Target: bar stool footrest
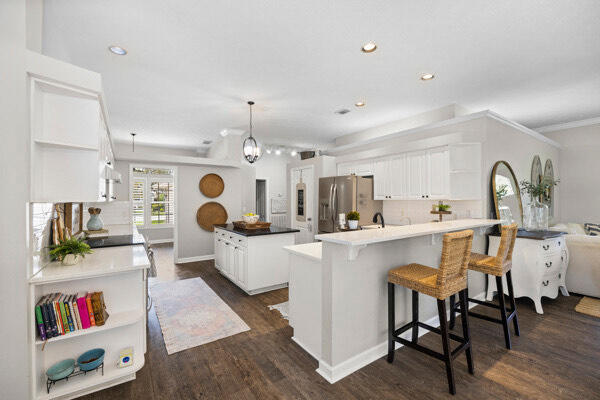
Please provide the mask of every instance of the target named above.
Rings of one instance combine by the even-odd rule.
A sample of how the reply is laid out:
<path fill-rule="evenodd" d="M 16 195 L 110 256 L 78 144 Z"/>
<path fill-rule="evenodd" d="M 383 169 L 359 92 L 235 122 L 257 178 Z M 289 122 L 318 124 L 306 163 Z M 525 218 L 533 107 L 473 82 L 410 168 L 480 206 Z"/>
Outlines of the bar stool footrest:
<path fill-rule="evenodd" d="M 393 339 L 397 342 L 426 354 L 443 361 L 445 360 L 444 354 L 440 353 L 401 337 L 399 335 L 414 327 L 421 327 L 437 334 L 441 335 L 441 331 L 440 329 L 421 322 L 410 322 L 394 331 Z M 453 340 L 460 343 L 458 347 L 451 351 L 450 356 L 454 360 L 458 355 L 471 346 L 471 342 L 462 337 L 449 332 L 448 337 Z"/>

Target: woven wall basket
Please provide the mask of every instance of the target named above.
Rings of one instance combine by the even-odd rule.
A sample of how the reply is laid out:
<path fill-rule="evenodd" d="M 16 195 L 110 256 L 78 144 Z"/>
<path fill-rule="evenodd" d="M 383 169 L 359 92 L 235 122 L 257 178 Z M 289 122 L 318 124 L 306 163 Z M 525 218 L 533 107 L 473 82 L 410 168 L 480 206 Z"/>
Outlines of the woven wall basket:
<path fill-rule="evenodd" d="M 227 221 L 228 215 L 224 207 L 220 203 L 214 202 L 207 202 L 200 207 L 197 212 L 196 216 L 197 222 L 204 230 L 209 231 L 214 231 L 214 224 L 225 224 Z"/>
<path fill-rule="evenodd" d="M 202 177 L 199 183 L 199 188 L 202 194 L 204 194 L 206 197 L 213 198 L 217 197 L 223 193 L 224 187 L 224 182 L 222 178 L 218 175 L 213 173 L 209 173 Z"/>

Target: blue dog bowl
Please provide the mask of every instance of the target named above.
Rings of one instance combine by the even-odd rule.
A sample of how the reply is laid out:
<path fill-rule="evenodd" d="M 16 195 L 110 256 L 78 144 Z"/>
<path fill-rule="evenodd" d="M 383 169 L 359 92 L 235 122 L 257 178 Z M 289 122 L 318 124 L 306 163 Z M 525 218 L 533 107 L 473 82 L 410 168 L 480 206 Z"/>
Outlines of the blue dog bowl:
<path fill-rule="evenodd" d="M 77 362 L 81 371 L 89 371 L 94 369 L 98 367 L 103 361 L 105 353 L 105 349 L 98 348 L 87 351 L 78 357 Z"/>
<path fill-rule="evenodd" d="M 74 371 L 75 363 L 75 359 L 65 359 L 54 364 L 45 372 L 50 380 L 59 380 L 64 378 L 70 375 Z"/>

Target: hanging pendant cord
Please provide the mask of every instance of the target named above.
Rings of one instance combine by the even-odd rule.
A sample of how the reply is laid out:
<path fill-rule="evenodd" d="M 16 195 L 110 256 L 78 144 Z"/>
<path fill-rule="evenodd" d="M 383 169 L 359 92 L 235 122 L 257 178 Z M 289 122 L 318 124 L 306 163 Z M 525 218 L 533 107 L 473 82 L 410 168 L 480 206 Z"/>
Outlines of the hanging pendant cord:
<path fill-rule="evenodd" d="M 252 101 L 248 101 L 249 106 L 250 110 L 250 117 L 249 122 L 250 132 L 250 136 L 252 139 L 252 133 L 253 128 L 252 121 L 252 105 L 255 103 Z"/>

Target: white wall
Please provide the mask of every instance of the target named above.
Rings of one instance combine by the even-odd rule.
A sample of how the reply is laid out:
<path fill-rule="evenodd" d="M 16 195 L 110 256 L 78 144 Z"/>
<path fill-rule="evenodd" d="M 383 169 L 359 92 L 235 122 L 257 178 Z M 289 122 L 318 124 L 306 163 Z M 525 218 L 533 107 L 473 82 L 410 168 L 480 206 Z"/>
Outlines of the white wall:
<path fill-rule="evenodd" d="M 198 155 L 196 149 L 190 148 L 170 148 L 158 146 L 154 146 L 145 144 L 135 144 L 135 153 L 132 152 L 133 147 L 131 142 L 113 141 L 113 150 L 117 159 L 126 159 L 128 155 L 135 154 L 137 155 L 142 154 L 163 154 L 194 157 Z"/>
<path fill-rule="evenodd" d="M 287 164 L 296 160 L 298 160 L 298 156 L 292 158 L 289 154 L 283 153 L 277 156 L 274 152 L 270 154 L 264 153 L 262 157 L 252 166 L 255 173 L 255 179 L 263 179 L 267 180 L 267 208 L 270 216 L 271 208 L 271 198 L 284 198 L 288 200 L 287 195 L 287 185 L 288 179 L 286 174 L 287 170 Z"/>
<path fill-rule="evenodd" d="M 179 166 L 177 174 L 177 195 L 176 199 L 177 205 L 177 259 L 191 259 L 201 257 L 211 257 L 214 253 L 213 233 L 204 230 L 196 223 L 196 213 L 199 207 L 206 202 L 213 201 L 217 202 L 224 206 L 228 214 L 228 222 L 241 218 L 242 197 L 247 196 L 242 189 L 242 170 L 234 168 L 223 168 L 188 166 Z M 218 197 L 213 199 L 205 197 L 199 190 L 198 185 L 201 178 L 207 173 L 215 173 L 221 176 L 225 184 L 224 192 Z"/>
<path fill-rule="evenodd" d="M 583 223 L 587 222 L 600 223 L 600 209 L 598 205 L 600 198 L 600 177 L 598 173 L 600 169 L 599 165 L 600 145 L 600 124 L 545 133 L 550 138 L 560 143 L 564 146 L 560 153 L 561 163 L 559 176 L 561 180 L 559 187 L 561 192 L 560 211 L 560 221 L 571 222 Z"/>
<path fill-rule="evenodd" d="M 28 313 L 27 304 L 28 292 L 26 272 L 28 259 L 27 238 L 27 226 L 28 204 L 30 183 L 29 178 L 29 140 L 27 108 L 25 62 L 26 36 L 26 7 L 24 1 L 11 0 L 0 2 L 0 53 L 3 54 L 0 65 L 0 135 L 2 142 L 0 149 L 0 178 L 3 184 L 0 206 L 4 211 L 0 228 L 0 305 L 3 315 L 3 322 L 0 326 L 0 336 L 3 344 L 0 348 L 0 399 L 27 399 L 29 395 L 29 364 L 28 329 L 34 329 L 27 317 Z"/>
<path fill-rule="evenodd" d="M 367 140 L 399 132 L 405 130 L 441 121 L 448 120 L 466 114 L 466 110 L 462 107 L 456 104 L 452 104 L 447 106 L 432 110 L 396 121 L 357 132 L 340 136 L 335 139 L 335 145 L 340 146 L 360 141 Z"/>

